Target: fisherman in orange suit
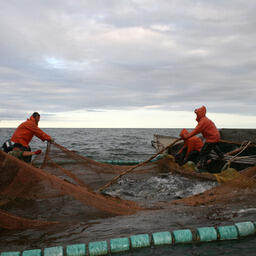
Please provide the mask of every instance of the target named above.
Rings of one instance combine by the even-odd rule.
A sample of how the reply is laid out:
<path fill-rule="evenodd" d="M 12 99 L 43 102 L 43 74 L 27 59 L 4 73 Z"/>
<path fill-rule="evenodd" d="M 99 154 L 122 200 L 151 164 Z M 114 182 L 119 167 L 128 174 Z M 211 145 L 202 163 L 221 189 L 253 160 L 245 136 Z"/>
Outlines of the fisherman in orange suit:
<path fill-rule="evenodd" d="M 194 163 L 198 163 L 201 149 L 203 145 L 203 141 L 198 137 L 197 136 L 193 136 L 187 139 L 184 139 L 184 137 L 189 133 L 184 127 L 180 133 L 180 137 L 184 140 L 184 144 L 175 157 L 177 162 L 181 165 L 182 165 L 189 161 L 193 161 Z"/>
<path fill-rule="evenodd" d="M 223 153 L 220 149 L 218 145 L 218 144 L 220 140 L 220 134 L 213 121 L 206 117 L 206 108 L 207 107 L 203 106 L 193 111 L 195 112 L 197 116 L 196 120 L 198 123 L 194 130 L 184 136 L 184 139 L 188 139 L 192 137 L 197 134 L 201 133 L 205 139 L 205 142 L 200 152 L 200 169 L 206 169 L 207 159 L 211 151 L 214 150 L 221 159 L 225 156 L 224 155 Z"/>
<path fill-rule="evenodd" d="M 18 143 L 22 145 L 24 151 L 31 151 L 31 149 L 29 146 L 30 141 L 32 140 L 33 136 L 35 136 L 42 140 L 43 141 L 47 140 L 45 141 L 53 142 L 52 138 L 38 127 L 38 124 L 40 120 L 40 115 L 38 112 L 34 112 L 31 117 L 24 122 L 19 125 L 13 134 L 11 138 L 11 142 L 14 143 Z M 31 157 L 30 155 L 30 159 L 31 161 Z"/>

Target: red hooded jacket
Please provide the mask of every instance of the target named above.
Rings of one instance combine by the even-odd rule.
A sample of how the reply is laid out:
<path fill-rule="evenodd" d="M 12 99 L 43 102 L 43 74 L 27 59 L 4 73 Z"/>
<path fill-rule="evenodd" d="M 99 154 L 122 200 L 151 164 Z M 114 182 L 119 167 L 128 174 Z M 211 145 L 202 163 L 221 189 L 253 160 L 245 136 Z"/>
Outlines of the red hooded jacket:
<path fill-rule="evenodd" d="M 14 143 L 19 143 L 26 147 L 28 147 L 28 146 L 34 135 L 41 139 L 43 141 L 48 140 L 46 141 L 50 141 L 51 139 L 51 137 L 39 128 L 35 119 L 32 115 L 28 120 L 24 122 L 19 125 L 12 136 L 11 139 Z"/>
<path fill-rule="evenodd" d="M 192 132 L 191 132 L 186 136 L 184 137 L 189 138 L 197 134 L 202 133 L 203 136 L 206 140 L 206 142 L 214 143 L 219 141 L 220 139 L 220 135 L 218 130 L 215 125 L 211 120 L 206 117 L 206 108 L 207 107 L 203 106 L 202 107 L 195 110 L 195 112 L 197 116 L 196 121 L 197 119 L 198 124 Z"/>
<path fill-rule="evenodd" d="M 193 136 L 189 138 L 184 140 L 184 144 L 183 146 L 178 153 L 181 153 L 184 148 L 187 148 L 187 151 L 185 157 L 186 159 L 187 157 L 191 151 L 196 151 L 200 152 L 201 149 L 203 145 L 203 141 L 198 137 L 197 136 Z M 180 136 L 183 140 L 185 136 L 189 134 L 189 132 L 185 129 L 184 129 L 180 132 Z"/>

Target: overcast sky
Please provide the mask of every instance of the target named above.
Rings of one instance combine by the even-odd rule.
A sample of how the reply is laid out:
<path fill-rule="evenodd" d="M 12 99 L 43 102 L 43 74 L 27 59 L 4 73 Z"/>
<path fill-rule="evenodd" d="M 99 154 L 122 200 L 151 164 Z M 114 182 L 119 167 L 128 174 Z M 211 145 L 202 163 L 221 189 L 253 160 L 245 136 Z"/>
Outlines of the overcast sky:
<path fill-rule="evenodd" d="M 194 109 L 204 104 L 207 108 L 207 114 L 219 128 L 238 127 L 256 128 L 256 50 L 256 0 L 250 0 L 153 0 L 7 0 L 0 0 L 0 127 L 15 127 L 37 110 L 41 115 L 40 127 L 167 127 L 192 127 L 196 125 Z"/>

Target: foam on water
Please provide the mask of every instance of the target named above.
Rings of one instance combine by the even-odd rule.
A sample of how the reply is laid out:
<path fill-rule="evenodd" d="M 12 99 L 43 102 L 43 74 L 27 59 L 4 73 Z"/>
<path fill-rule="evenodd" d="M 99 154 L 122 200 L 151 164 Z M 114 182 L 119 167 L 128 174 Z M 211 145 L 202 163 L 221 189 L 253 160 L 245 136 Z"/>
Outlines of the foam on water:
<path fill-rule="evenodd" d="M 169 173 L 161 174 L 155 176 L 151 176 L 140 178 L 142 179 L 128 177 L 124 177 L 111 187 L 106 190 L 106 193 L 130 200 L 141 202 L 145 202 L 146 199 L 148 202 L 169 201 L 194 195 L 194 194 L 201 193 L 215 186 L 216 186 L 216 182 L 206 181 L 198 181 L 187 178 L 180 175 Z"/>

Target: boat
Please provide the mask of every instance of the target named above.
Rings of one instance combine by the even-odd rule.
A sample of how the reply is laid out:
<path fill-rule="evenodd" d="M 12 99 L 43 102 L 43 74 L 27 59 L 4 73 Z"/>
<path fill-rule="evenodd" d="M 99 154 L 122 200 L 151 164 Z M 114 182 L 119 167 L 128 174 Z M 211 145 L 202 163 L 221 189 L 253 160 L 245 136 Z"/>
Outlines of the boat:
<path fill-rule="evenodd" d="M 256 129 L 229 129 L 225 128 L 219 130 L 221 138 L 219 145 L 221 150 L 225 155 L 223 160 L 218 159 L 217 155 L 212 152 L 210 156 L 213 161 L 209 164 L 208 169 L 212 172 L 219 172 L 228 166 L 237 170 L 242 170 L 249 167 L 256 165 Z M 177 140 L 177 137 L 162 135 L 158 134 L 154 134 L 154 138 L 151 142 L 152 146 L 156 149 L 156 152 L 159 152 L 173 143 Z M 179 141 L 174 145 L 170 148 L 163 152 L 170 155 L 175 155 L 183 145 L 183 141 Z"/>

